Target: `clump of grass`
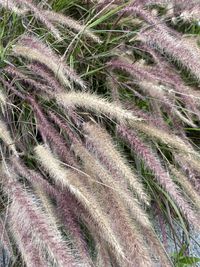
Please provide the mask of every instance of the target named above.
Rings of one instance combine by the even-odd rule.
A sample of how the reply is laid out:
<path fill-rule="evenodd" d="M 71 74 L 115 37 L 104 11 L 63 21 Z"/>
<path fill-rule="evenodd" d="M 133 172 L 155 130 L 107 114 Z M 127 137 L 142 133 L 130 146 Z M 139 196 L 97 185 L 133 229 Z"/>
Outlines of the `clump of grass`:
<path fill-rule="evenodd" d="M 169 225 L 177 251 L 190 243 L 188 226 L 199 231 L 200 207 L 200 190 L 198 173 L 200 169 L 199 143 L 195 139 L 199 130 L 200 109 L 199 78 L 199 67 L 200 49 L 194 33 L 192 37 L 184 35 L 187 25 L 196 25 L 200 8 L 198 2 L 181 1 L 158 1 L 154 0 L 136 1 L 69 1 L 57 0 L 46 2 L 23 0 L 7 1 L 0 1 L 0 37 L 0 56 L 2 60 L 2 70 L 0 74 L 0 94 L 1 112 L 0 127 L 1 149 L 1 201 L 0 218 L 1 244 L 11 264 L 18 266 L 91 266 L 150 267 L 159 262 L 160 266 L 172 266 L 178 262 L 168 252 L 165 228 Z M 163 247 L 150 218 L 158 213 L 165 247 Z M 187 241 L 180 241 L 172 222 L 180 224 Z"/>

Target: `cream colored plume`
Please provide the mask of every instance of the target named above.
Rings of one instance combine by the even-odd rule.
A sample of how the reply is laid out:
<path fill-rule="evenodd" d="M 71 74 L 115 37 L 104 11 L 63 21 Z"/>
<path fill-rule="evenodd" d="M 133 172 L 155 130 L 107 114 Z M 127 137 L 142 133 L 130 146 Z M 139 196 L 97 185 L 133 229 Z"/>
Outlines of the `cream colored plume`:
<path fill-rule="evenodd" d="M 107 158 L 108 158 L 110 163 L 116 170 L 117 168 L 117 173 L 125 179 L 137 195 L 140 200 L 144 202 L 148 205 L 149 204 L 149 200 L 147 195 L 144 191 L 142 184 L 134 173 L 133 170 L 131 170 L 126 161 L 121 155 L 117 148 L 112 140 L 111 136 L 103 129 L 97 125 L 95 124 L 87 123 L 85 124 L 84 124 L 83 128 L 87 135 L 88 140 L 90 140 L 95 146 L 99 152 Z"/>
<path fill-rule="evenodd" d="M 80 34 L 82 34 L 89 38 L 98 43 L 100 43 L 102 42 L 99 37 L 94 34 L 91 30 L 87 29 L 85 25 L 82 25 L 75 20 L 71 18 L 58 13 L 57 13 L 47 10 L 48 11 L 43 11 L 44 13 L 48 18 L 48 19 L 54 23 L 58 23 L 68 27 L 72 29 Z"/>
<path fill-rule="evenodd" d="M 73 195 L 83 204 L 88 211 L 95 222 L 99 227 L 101 234 L 104 238 L 111 246 L 115 252 L 117 258 L 124 258 L 124 253 L 105 215 L 102 211 L 99 205 L 95 199 L 90 193 L 84 186 L 79 179 L 78 175 L 62 166 L 59 161 L 51 152 L 51 151 L 43 146 L 40 145 L 35 148 L 35 152 L 37 156 L 37 158 L 40 163 L 44 168 L 57 183 L 69 189 Z"/>
<path fill-rule="evenodd" d="M 118 105 L 116 103 L 110 102 L 102 98 L 97 95 L 85 92 L 70 92 L 68 93 L 64 93 L 56 94 L 55 97 L 58 103 L 59 104 L 66 108 L 71 107 L 78 107 L 93 111 L 97 114 L 103 114 L 107 116 L 107 117 L 111 119 L 115 119 L 119 122 L 139 121 L 142 120 L 134 116 L 132 112 L 129 111 L 122 108 Z"/>
<path fill-rule="evenodd" d="M 45 44 L 42 41 L 35 37 L 24 36 L 21 39 L 13 48 L 13 51 L 15 55 L 24 57 L 32 61 L 36 61 L 42 64 L 43 64 L 51 70 L 62 84 L 70 88 L 71 88 L 71 86 L 70 81 L 74 81 L 77 84 L 84 88 L 86 87 L 83 80 L 76 74 L 74 70 L 70 68 L 67 64 L 65 64 L 57 54 Z"/>
<path fill-rule="evenodd" d="M 18 154 L 16 150 L 15 143 L 10 134 L 10 133 L 7 128 L 4 122 L 0 120 L 0 137 L 3 141 L 13 153 L 17 156 L 18 156 Z"/>

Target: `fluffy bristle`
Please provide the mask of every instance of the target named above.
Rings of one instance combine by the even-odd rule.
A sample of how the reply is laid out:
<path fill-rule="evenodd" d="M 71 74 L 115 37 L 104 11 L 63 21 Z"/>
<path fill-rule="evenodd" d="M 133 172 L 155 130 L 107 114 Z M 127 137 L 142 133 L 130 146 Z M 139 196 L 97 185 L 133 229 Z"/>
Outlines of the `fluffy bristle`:
<path fill-rule="evenodd" d="M 117 0 L 78 0 L 74 1 L 0 0 L 0 153 L 1 157 L 0 176 L 1 191 L 0 201 L 1 263 L 6 266 L 91 267 L 146 267 L 159 266 L 168 267 L 198 260 L 198 255 L 192 255 L 193 242 L 199 230 L 200 208 L 200 155 L 199 144 L 200 98 L 200 51 L 198 38 L 200 22 L 200 7 L 199 0 L 138 0 L 131 1 Z M 168 242 L 173 244 L 174 252 L 169 249 Z"/>

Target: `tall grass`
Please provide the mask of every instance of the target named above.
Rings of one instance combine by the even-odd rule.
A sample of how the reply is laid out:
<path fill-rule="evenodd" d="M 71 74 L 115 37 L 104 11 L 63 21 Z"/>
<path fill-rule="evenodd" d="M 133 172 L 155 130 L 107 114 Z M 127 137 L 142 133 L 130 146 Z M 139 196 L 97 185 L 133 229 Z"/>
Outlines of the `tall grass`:
<path fill-rule="evenodd" d="M 0 231 L 1 235 L 2 259 L 6 257 L 5 266 L 78 266 L 117 267 L 180 266 L 181 262 L 192 264 L 199 260 L 182 248 L 191 246 L 190 229 L 199 232 L 200 208 L 200 195 L 199 176 L 200 164 L 199 141 L 200 97 L 199 87 L 200 71 L 200 50 L 198 42 L 200 6 L 198 1 L 158 1 L 154 0 L 132 1 L 115 0 L 111 1 L 52 0 L 46 1 L 18 0 L 0 0 L 0 107 L 1 171 L 0 176 L 1 188 Z M 169 251 L 168 243 L 171 237 L 174 244 L 176 259 Z M 183 240 L 176 230 L 176 224 L 183 235 Z M 165 233 L 170 228 L 170 237 Z M 156 230 L 160 224 L 160 235 Z"/>

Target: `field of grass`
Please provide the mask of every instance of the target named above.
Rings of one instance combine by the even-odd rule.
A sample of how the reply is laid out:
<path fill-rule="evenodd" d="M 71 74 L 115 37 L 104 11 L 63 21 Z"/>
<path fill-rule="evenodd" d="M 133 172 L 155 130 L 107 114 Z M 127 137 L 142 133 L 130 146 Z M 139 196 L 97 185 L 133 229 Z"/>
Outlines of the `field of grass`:
<path fill-rule="evenodd" d="M 137 0 L 133 1 L 113 0 L 45 0 L 41 1 L 23 0 L 0 0 L 0 128 L 1 170 L 0 213 L 1 255 L 0 266 L 57 267 L 101 267 L 196 266 L 200 260 L 200 245 L 191 233 L 200 233 L 200 46 L 200 1 L 174 0 Z M 190 251 L 191 243 L 199 248 L 196 256 Z M 174 252 L 168 247 L 173 242 Z"/>

